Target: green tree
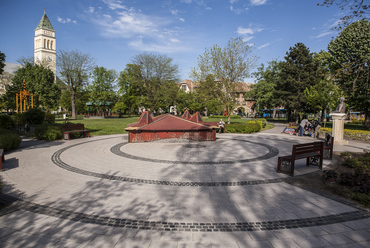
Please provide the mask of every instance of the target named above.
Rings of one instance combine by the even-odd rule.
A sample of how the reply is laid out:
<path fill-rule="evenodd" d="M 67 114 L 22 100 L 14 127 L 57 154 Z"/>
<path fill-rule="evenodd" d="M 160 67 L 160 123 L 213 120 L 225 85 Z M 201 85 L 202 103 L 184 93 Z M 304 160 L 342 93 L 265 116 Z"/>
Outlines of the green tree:
<path fill-rule="evenodd" d="M 6 55 L 0 51 L 0 76 L 3 72 L 3 68 L 5 67 L 5 61 Z"/>
<path fill-rule="evenodd" d="M 87 108 L 86 103 L 89 102 L 90 93 L 89 91 L 85 89 L 82 89 L 77 92 L 76 93 L 76 103 L 75 101 L 76 107 L 76 112 L 79 113 L 83 113 L 87 111 Z M 59 101 L 59 105 L 68 112 L 71 111 L 72 108 L 70 96 L 70 92 L 66 89 L 65 88 L 62 92 L 61 97 Z"/>
<path fill-rule="evenodd" d="M 209 76 L 213 77 L 213 81 L 221 86 L 222 92 L 218 97 L 219 104 L 225 106 L 228 114 L 228 123 L 230 123 L 230 115 L 234 107 L 237 103 L 237 92 L 241 92 L 241 82 L 246 78 L 250 76 L 250 70 L 252 69 L 257 58 L 251 54 L 253 49 L 240 37 L 230 39 L 226 47 L 222 49 L 217 45 L 215 45 L 211 48 L 205 50 L 204 54 L 198 57 L 197 67 L 191 69 L 191 74 L 190 74 L 194 81 L 199 82 L 199 88 L 204 83 Z M 211 91 L 214 89 L 209 89 L 207 90 Z"/>
<path fill-rule="evenodd" d="M 134 64 L 138 65 L 140 68 L 141 82 L 145 92 L 144 96 L 145 102 L 143 102 L 143 106 L 150 110 L 152 114 L 160 109 L 161 105 L 161 89 L 165 82 L 174 82 L 178 81 L 178 65 L 173 64 L 173 59 L 166 56 L 167 55 L 161 55 L 144 53 L 135 56 L 132 60 Z"/>
<path fill-rule="evenodd" d="M 8 103 L 8 109 L 16 109 L 16 94 L 23 90 L 23 80 L 25 80 L 26 90 L 33 94 L 34 107 L 40 107 L 46 110 L 50 110 L 58 108 L 58 102 L 61 94 L 61 90 L 59 86 L 54 83 L 54 74 L 51 70 L 40 65 L 36 64 L 27 63 L 24 67 L 20 68 L 16 71 L 15 75 L 12 80 L 12 85 L 7 89 L 6 94 L 6 99 Z"/>
<path fill-rule="evenodd" d="M 125 70 L 121 72 L 118 78 L 119 94 L 120 95 L 117 103 L 116 104 L 115 109 L 121 112 L 127 112 L 130 118 L 134 108 L 139 108 L 141 103 L 143 92 L 144 94 L 143 87 L 143 79 L 141 73 L 141 69 L 139 65 L 133 64 L 127 64 Z"/>
<path fill-rule="evenodd" d="M 333 4 L 337 5 L 340 9 L 346 11 L 345 13 L 349 13 L 340 18 L 340 22 L 339 22 L 337 27 L 333 28 L 338 30 L 340 30 L 339 31 L 350 25 L 353 21 L 355 21 L 363 19 L 367 19 L 370 13 L 370 5 L 366 4 L 364 4 L 365 0 L 324 0 L 321 4 L 319 3 L 316 5 L 329 7 L 333 5 Z"/>
<path fill-rule="evenodd" d="M 64 82 L 68 91 L 70 95 L 71 103 L 71 108 L 72 114 L 71 118 L 76 119 L 76 106 L 77 92 L 81 91 L 86 84 L 89 76 L 94 67 L 94 59 L 88 54 L 84 54 L 80 52 L 75 50 L 69 51 L 62 51 L 64 50 L 58 52 L 57 61 L 57 67 L 59 71 L 60 75 L 60 79 Z"/>
<path fill-rule="evenodd" d="M 108 105 L 112 105 L 115 100 L 116 96 L 115 91 L 116 85 L 117 74 L 115 70 L 109 70 L 103 67 L 96 66 L 94 69 L 92 76 L 92 83 L 87 87 L 90 92 L 90 98 L 89 100 L 104 111 Z"/>
<path fill-rule="evenodd" d="M 292 120 L 291 114 L 293 110 L 296 113 L 300 111 L 310 112 L 312 111 L 306 103 L 306 98 L 304 92 L 305 89 L 315 85 L 319 80 L 317 72 L 317 64 L 313 60 L 313 55 L 303 43 L 297 43 L 294 47 L 290 47 L 289 51 L 286 53 L 285 60 L 280 63 L 280 68 L 279 79 L 275 87 L 277 96 L 281 99 L 282 104 L 287 109 L 288 119 Z"/>
<path fill-rule="evenodd" d="M 362 20 L 353 23 L 342 31 L 336 39 L 331 41 L 328 46 L 328 50 L 331 56 L 331 67 L 335 80 L 346 94 L 346 102 L 354 109 L 365 112 L 365 126 L 370 128 L 370 86 L 369 82 L 370 74 L 369 70 L 370 56 L 370 24 L 368 20 Z"/>
<path fill-rule="evenodd" d="M 321 111 L 321 118 L 324 119 L 324 114 L 326 110 L 335 109 L 336 105 L 338 104 L 338 100 L 343 93 L 336 84 L 335 86 L 331 81 L 326 79 L 322 79 L 315 85 L 305 89 L 304 93 L 308 104 L 312 110 L 316 113 Z"/>
<path fill-rule="evenodd" d="M 246 101 L 252 99 L 263 108 L 271 109 L 272 107 L 274 110 L 273 117 L 275 117 L 276 112 L 276 108 L 282 103 L 280 99 L 276 93 L 276 85 L 279 79 L 280 65 L 279 61 L 271 61 L 266 69 L 263 63 L 257 70 L 257 72 L 253 73 L 257 80 L 256 84 L 252 85 L 252 89 L 245 94 Z"/>

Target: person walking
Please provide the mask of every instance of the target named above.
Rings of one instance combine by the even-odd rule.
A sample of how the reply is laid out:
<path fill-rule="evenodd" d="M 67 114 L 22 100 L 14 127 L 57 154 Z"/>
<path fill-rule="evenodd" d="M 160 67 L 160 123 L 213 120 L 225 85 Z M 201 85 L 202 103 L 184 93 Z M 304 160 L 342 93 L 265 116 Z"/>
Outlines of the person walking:
<path fill-rule="evenodd" d="M 303 134 L 305 126 L 310 124 L 310 123 L 305 117 L 301 122 L 299 126 L 299 136 L 303 136 Z"/>

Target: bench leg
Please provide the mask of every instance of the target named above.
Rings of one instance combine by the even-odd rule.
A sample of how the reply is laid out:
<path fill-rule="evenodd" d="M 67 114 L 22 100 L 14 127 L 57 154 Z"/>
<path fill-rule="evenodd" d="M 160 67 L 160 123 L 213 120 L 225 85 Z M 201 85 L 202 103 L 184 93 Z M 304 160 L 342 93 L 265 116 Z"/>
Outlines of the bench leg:
<path fill-rule="evenodd" d="M 278 160 L 277 172 L 280 172 L 287 173 L 292 176 L 294 176 L 294 166 L 295 164 L 293 159 L 293 161 L 289 161 L 282 159 L 284 158 L 279 157 Z"/>

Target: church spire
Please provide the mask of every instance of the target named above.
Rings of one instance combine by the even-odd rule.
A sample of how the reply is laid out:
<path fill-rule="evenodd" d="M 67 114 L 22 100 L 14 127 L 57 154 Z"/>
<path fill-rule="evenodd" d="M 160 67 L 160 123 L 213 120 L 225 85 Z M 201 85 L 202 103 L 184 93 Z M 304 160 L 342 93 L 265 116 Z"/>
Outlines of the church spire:
<path fill-rule="evenodd" d="M 35 30 L 35 31 L 39 29 L 43 29 L 55 32 L 55 31 L 52 26 L 51 23 L 48 18 L 46 14 L 46 8 L 44 8 L 44 13 L 36 29 Z"/>

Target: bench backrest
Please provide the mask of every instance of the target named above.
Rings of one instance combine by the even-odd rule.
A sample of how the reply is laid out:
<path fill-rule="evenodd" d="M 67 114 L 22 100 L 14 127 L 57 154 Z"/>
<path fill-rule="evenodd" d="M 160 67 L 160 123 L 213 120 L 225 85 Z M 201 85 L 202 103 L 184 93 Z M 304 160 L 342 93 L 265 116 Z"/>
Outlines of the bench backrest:
<path fill-rule="evenodd" d="M 67 125 L 64 125 L 62 129 L 64 130 L 62 131 L 78 130 L 84 130 L 84 124 L 71 124 Z"/>
<path fill-rule="evenodd" d="M 323 152 L 323 142 L 315 142 L 311 143 L 301 144 L 297 145 L 293 145 L 292 151 L 292 155 L 294 156 L 299 155 L 312 153 L 317 152 Z"/>

